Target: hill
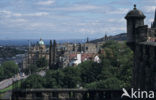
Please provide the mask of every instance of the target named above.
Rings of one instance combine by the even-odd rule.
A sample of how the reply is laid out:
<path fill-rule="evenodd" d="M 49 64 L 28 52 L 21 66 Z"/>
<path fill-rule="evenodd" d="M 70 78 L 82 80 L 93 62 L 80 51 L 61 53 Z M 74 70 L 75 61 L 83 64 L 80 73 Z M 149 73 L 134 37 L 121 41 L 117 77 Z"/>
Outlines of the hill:
<path fill-rule="evenodd" d="M 125 33 L 120 33 L 122 34 L 118 34 L 113 36 L 103 37 L 98 39 L 92 40 L 91 39 L 90 43 L 95 43 L 105 41 L 106 39 L 109 40 L 113 40 L 122 41 L 127 40 L 127 34 Z"/>

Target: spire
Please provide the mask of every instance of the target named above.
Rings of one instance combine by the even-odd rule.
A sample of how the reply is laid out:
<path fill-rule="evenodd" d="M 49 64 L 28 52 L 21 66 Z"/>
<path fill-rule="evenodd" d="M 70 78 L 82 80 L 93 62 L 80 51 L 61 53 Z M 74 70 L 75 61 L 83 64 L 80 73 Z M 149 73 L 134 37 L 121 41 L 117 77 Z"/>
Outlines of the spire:
<path fill-rule="evenodd" d="M 105 34 L 104 40 L 105 42 L 108 38 L 107 34 Z"/>
<path fill-rule="evenodd" d="M 87 36 L 87 42 L 85 43 L 89 43 L 89 38 Z"/>
<path fill-rule="evenodd" d="M 154 20 L 152 24 L 151 28 L 156 28 L 156 10 L 155 8 L 155 13 Z"/>
<path fill-rule="evenodd" d="M 134 4 L 134 9 L 136 9 L 136 4 Z"/>
<path fill-rule="evenodd" d="M 153 26 L 153 22 L 151 22 L 151 29 Z"/>
<path fill-rule="evenodd" d="M 155 13 L 154 22 L 156 22 L 156 10 L 155 8 Z"/>
<path fill-rule="evenodd" d="M 52 64 L 52 49 L 53 45 L 52 44 L 52 40 L 50 40 L 49 53 L 49 68 L 51 68 Z"/>

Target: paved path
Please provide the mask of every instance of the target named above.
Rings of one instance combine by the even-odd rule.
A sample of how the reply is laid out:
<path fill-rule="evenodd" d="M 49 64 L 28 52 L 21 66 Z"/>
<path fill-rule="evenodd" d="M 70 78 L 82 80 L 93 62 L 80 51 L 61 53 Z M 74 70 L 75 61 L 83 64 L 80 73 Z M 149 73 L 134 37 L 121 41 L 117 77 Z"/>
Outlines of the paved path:
<path fill-rule="evenodd" d="M 3 89 L 11 85 L 12 85 L 13 81 L 14 81 L 14 82 L 22 79 L 26 79 L 29 75 L 26 76 L 26 75 L 23 77 L 19 75 L 15 75 L 15 77 L 7 79 L 4 80 L 0 82 L 0 89 Z M 44 70 L 36 73 L 40 75 L 42 76 L 45 76 L 46 72 Z"/>
<path fill-rule="evenodd" d="M 0 82 L 0 89 L 3 89 L 11 85 L 12 85 L 13 81 L 17 81 L 22 79 L 26 79 L 29 75 L 23 77 L 18 75 L 17 75 L 13 78 L 6 79 Z M 11 98 L 11 93 L 12 95 L 11 91 L 7 91 L 9 92 L 2 93 L 0 99 L 1 100 L 6 100 Z M 44 70 L 36 73 L 40 75 L 42 76 L 45 76 L 46 72 Z"/>
<path fill-rule="evenodd" d="M 17 75 L 16 76 L 12 78 L 6 79 L 0 82 L 0 89 L 3 89 L 11 85 L 12 85 L 13 81 L 15 82 L 16 81 L 27 78 L 29 76 L 20 77 L 22 76 Z"/>

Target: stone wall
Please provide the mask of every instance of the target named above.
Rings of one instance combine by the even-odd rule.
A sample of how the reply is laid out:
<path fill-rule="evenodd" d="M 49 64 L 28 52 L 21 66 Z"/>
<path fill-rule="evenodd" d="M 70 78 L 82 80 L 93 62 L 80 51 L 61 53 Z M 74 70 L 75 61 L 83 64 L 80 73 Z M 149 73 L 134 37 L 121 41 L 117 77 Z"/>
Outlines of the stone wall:
<path fill-rule="evenodd" d="M 94 89 L 90 90 L 86 89 L 31 89 L 27 90 L 14 90 L 12 96 L 12 100 L 121 100 L 121 94 L 124 93 L 120 90 L 104 90 L 100 89 L 96 90 Z M 124 99 L 122 100 L 129 100 L 129 98 L 127 99 L 122 98 Z"/>
<path fill-rule="evenodd" d="M 150 90 L 156 89 L 156 43 L 154 42 L 141 42 L 134 45 L 134 59 L 133 76 L 133 86 L 136 88 L 146 89 L 148 90 L 152 89 Z"/>

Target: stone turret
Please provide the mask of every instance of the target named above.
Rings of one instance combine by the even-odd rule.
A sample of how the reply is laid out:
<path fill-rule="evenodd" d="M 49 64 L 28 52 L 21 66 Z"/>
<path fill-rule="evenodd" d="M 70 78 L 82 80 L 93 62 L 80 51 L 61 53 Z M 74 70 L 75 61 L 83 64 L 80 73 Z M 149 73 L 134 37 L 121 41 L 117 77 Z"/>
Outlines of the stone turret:
<path fill-rule="evenodd" d="M 127 21 L 127 43 L 131 44 L 137 42 L 137 39 L 142 38 L 137 36 L 141 36 L 137 34 L 140 34 L 136 32 L 136 28 L 141 27 L 139 26 L 144 26 L 144 22 L 145 16 L 142 11 L 138 10 L 136 7 L 136 5 L 134 5 L 134 9 L 128 12 L 128 13 L 125 18 Z"/>

